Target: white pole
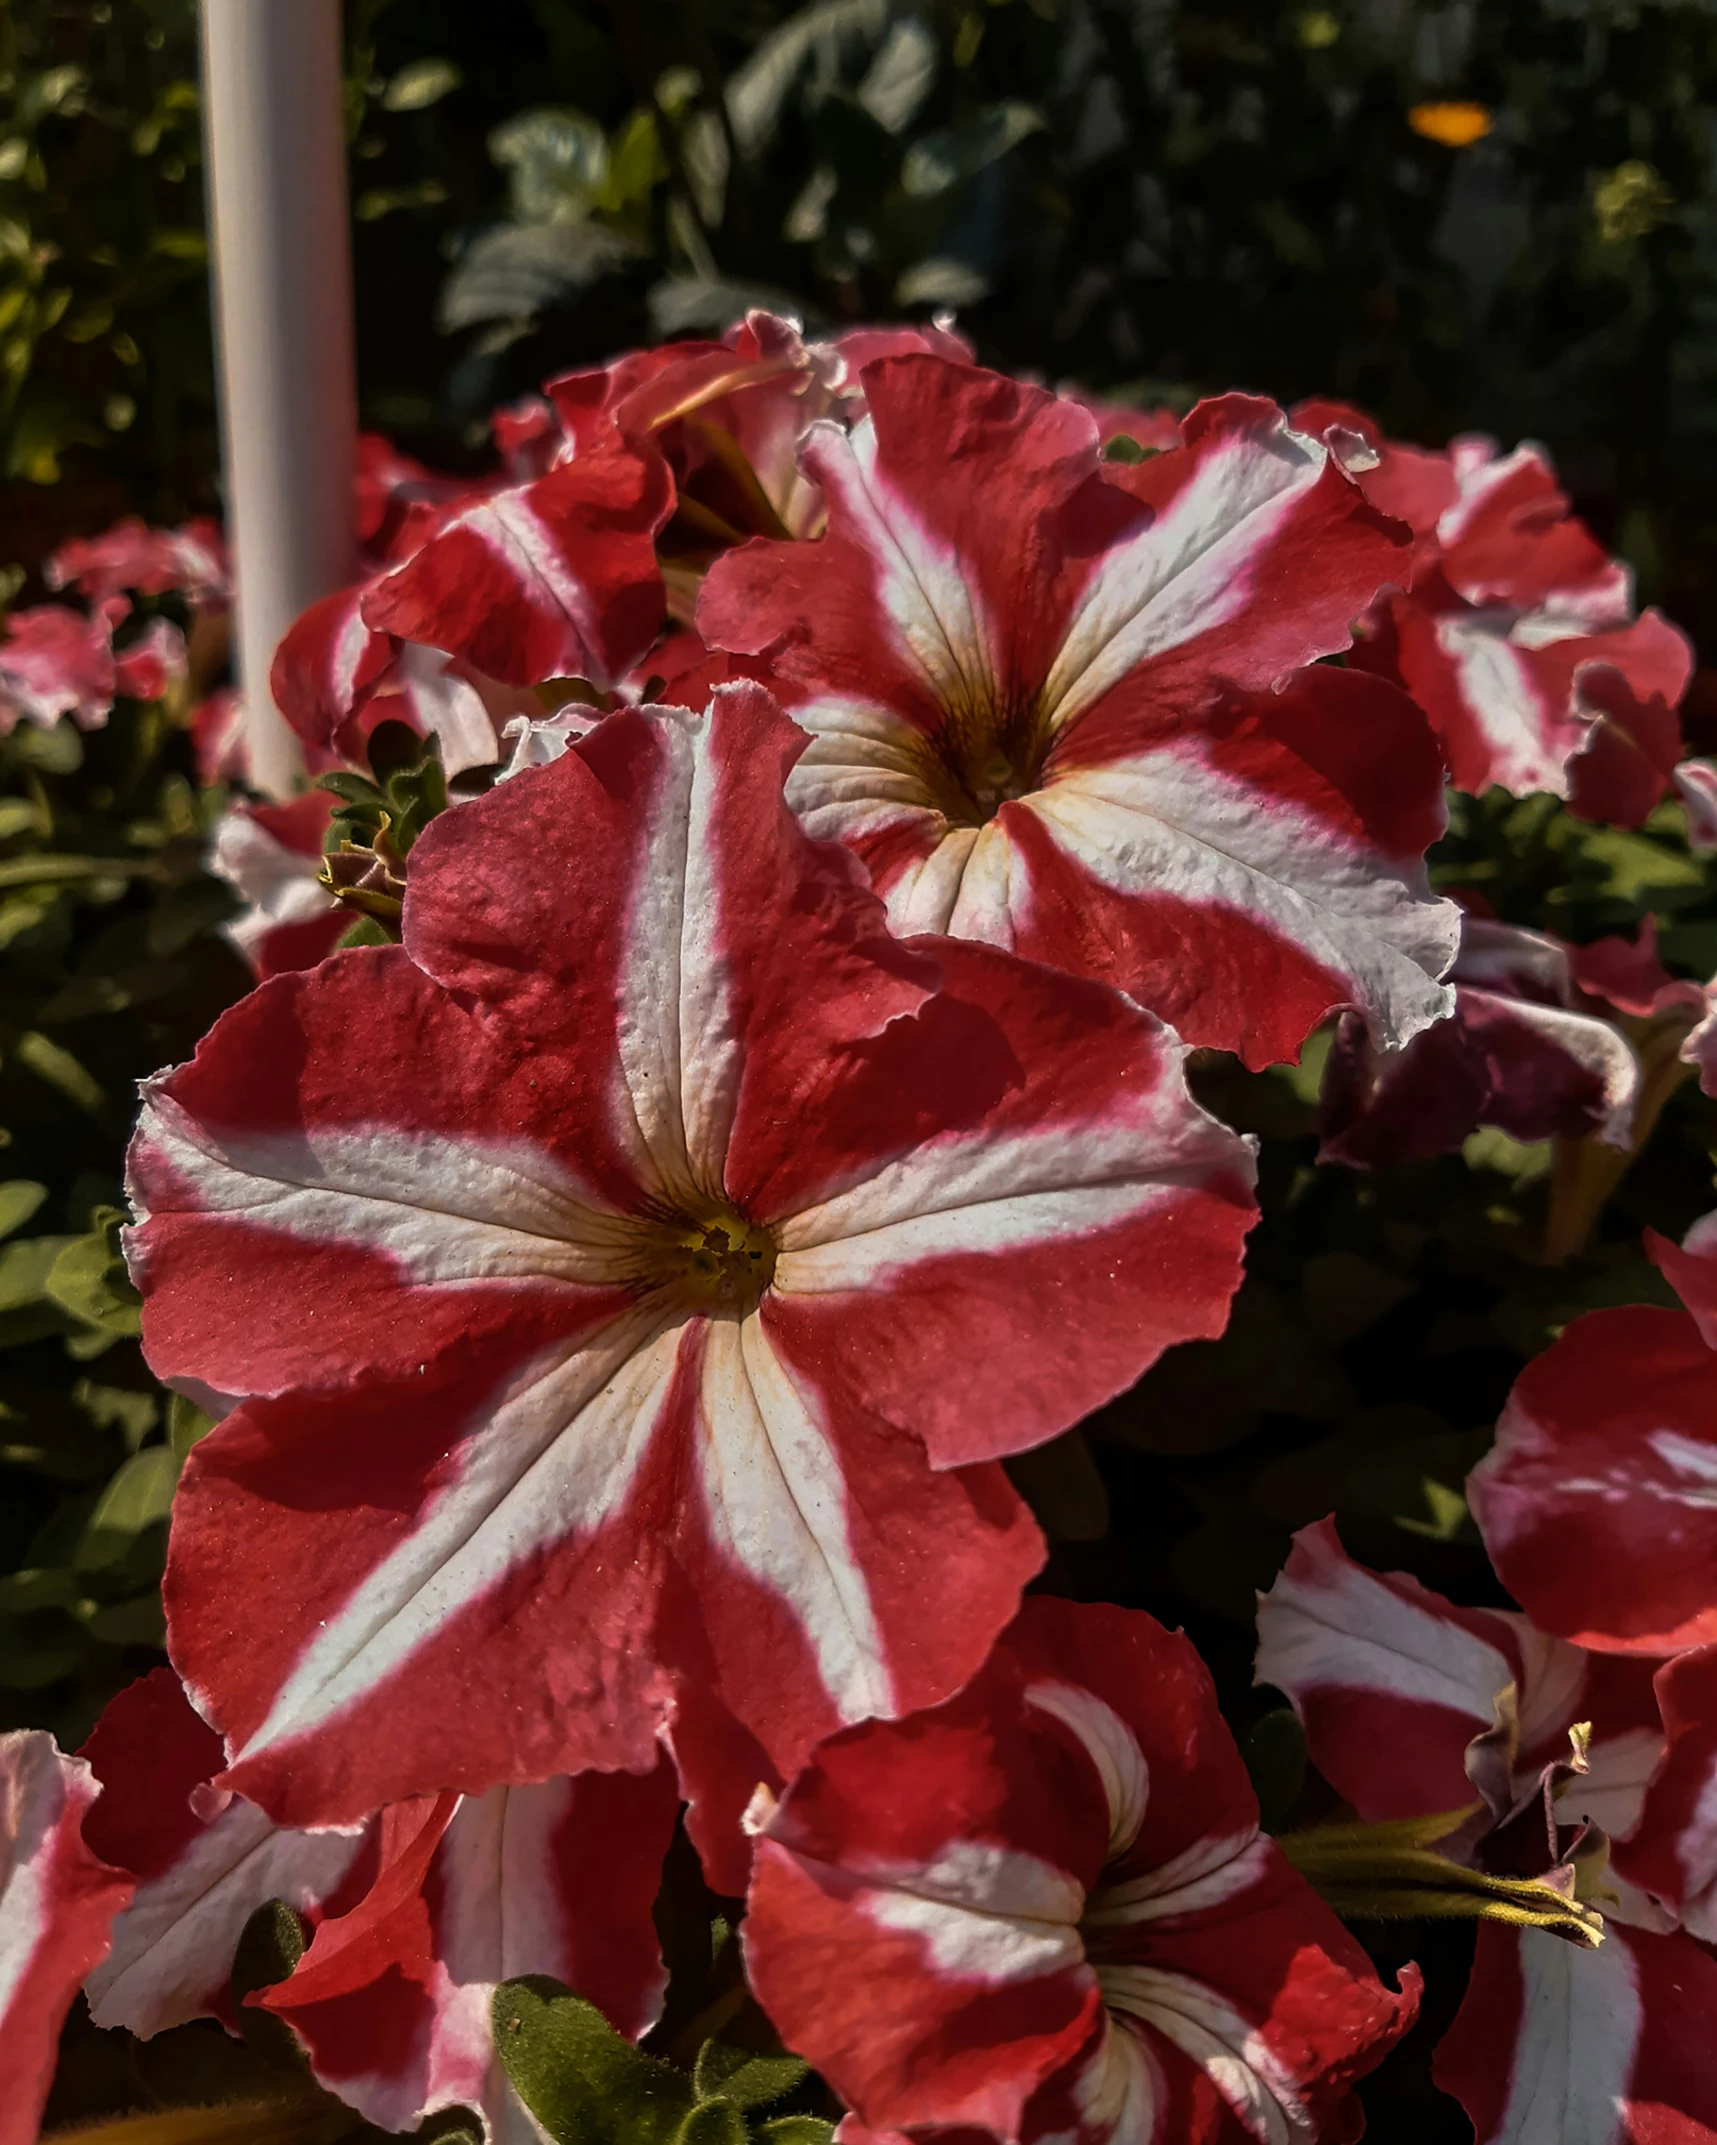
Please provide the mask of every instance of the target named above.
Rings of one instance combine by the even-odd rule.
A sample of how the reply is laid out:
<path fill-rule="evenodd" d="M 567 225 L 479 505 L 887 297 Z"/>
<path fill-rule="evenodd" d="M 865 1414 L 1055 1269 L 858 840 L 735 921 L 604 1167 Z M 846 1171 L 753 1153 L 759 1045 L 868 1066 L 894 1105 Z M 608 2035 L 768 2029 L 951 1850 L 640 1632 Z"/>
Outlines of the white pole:
<path fill-rule="evenodd" d="M 339 0 L 202 0 L 204 108 L 212 218 L 227 514 L 237 571 L 237 662 L 253 784 L 268 796 L 287 796 L 303 782 L 303 753 L 268 692 L 274 647 L 303 608 L 351 578 L 354 566 L 352 486 L 356 412 Z"/>

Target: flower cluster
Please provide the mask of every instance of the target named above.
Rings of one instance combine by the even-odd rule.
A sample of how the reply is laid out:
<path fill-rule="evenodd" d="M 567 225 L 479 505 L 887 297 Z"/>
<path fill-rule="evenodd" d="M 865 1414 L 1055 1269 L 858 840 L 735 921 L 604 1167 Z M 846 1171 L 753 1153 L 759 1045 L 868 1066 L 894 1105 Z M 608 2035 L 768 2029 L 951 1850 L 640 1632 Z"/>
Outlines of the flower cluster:
<path fill-rule="evenodd" d="M 1218 396 L 1183 416 L 1110 411 L 984 370 L 950 329 L 867 331 L 821 345 L 758 313 L 724 339 L 632 354 L 499 415 L 491 477 L 447 481 L 368 441 L 357 474 L 364 571 L 287 635 L 272 682 L 324 786 L 286 804 L 234 803 L 213 860 L 251 902 L 233 935 L 261 979 L 184 1064 L 148 1082 L 131 1155 L 129 1256 L 151 1368 L 215 1419 L 180 1478 L 165 1589 L 172 1665 L 120 1694 L 77 1759 L 30 1735 L 0 1742 L 0 2142 L 33 2136 L 59 2016 L 81 1984 L 96 2022 L 148 2036 L 198 2017 L 278 2020 L 323 2088 L 388 2131 L 459 2107 L 486 2139 L 553 2133 L 513 1986 L 547 1976 L 636 2043 L 662 2019 L 667 1970 L 652 1910 L 680 1829 L 740 1938 L 748 1989 L 854 2140 L 988 2138 L 1002 2145 L 1341 2145 L 1363 2124 L 1355 2088 L 1415 2023 L 1420 1971 L 1384 1979 L 1345 1921 L 1478 1920 L 1469 1990 L 1432 2061 L 1485 2145 L 1717 2140 L 1717 1518 L 1717 1218 L 1650 1252 L 1685 1308 L 1620 1306 L 1576 1320 L 1519 1380 L 1470 1505 L 1512 1609 L 1458 1606 L 1306 1529 L 1260 1607 L 1257 1677 L 1289 1700 L 1329 1795 L 1325 1822 L 1273 1837 L 1199 1654 L 1141 1610 L 1038 1593 L 1047 1543 L 1007 1464 L 1073 1429 L 1176 1346 L 1224 1331 L 1256 1212 L 1253 1145 L 1194 1098 L 1198 1062 L 1288 1065 L 1330 1023 L 1322 1155 L 1351 1169 L 1450 1152 L 1481 1127 L 1576 1154 L 1556 1225 L 1575 1229 L 1683 1079 L 1717 1084 L 1710 992 L 1664 967 L 1649 929 L 1576 947 L 1431 888 L 1447 790 L 1545 793 L 1629 829 L 1677 793 L 1700 840 L 1717 772 L 1682 757 L 1689 650 L 1571 513 L 1538 452 L 1402 447 L 1347 408 Z M 60 559 L 96 610 L 171 587 L 212 614 L 225 586 L 213 537 L 125 527 Z M 83 641 L 56 683 L 38 611 L 0 654 L 23 708 L 100 719 Z M 269 1914 L 291 1939 L 270 1974 L 235 1979 L 235 1960 Z"/>

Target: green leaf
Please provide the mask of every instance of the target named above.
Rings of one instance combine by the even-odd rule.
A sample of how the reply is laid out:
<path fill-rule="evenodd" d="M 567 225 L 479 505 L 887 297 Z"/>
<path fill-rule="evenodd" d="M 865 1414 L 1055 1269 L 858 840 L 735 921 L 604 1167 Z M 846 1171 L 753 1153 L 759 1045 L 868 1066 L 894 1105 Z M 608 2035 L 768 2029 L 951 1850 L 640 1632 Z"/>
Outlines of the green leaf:
<path fill-rule="evenodd" d="M 0 1183 L 0 1237 L 9 1236 L 35 1214 L 47 1195 L 45 1186 L 25 1179 Z"/>
<path fill-rule="evenodd" d="M 834 2135 L 834 2124 L 806 2114 L 792 2114 L 771 2119 L 759 2124 L 753 2132 L 754 2139 L 770 2145 L 830 2145 Z"/>
<path fill-rule="evenodd" d="M 125 1461 L 105 1488 L 85 1526 L 76 1561 L 81 1570 L 96 1570 L 119 1563 L 139 1535 L 168 1518 L 181 1463 L 169 1445 L 149 1447 Z"/>
<path fill-rule="evenodd" d="M 49 1273 L 44 1293 L 73 1317 L 111 1337 L 135 1337 L 140 1331 L 140 1298 L 130 1282 L 114 1241 L 111 1227 L 104 1227 L 72 1241 L 59 1253 Z"/>
<path fill-rule="evenodd" d="M 721 2096 L 744 2110 L 765 2106 L 784 2097 L 801 2083 L 809 2069 L 802 2059 L 789 2055 L 760 2055 L 711 2039 L 698 2052 L 693 2074 L 694 2087 L 701 2100 Z"/>
<path fill-rule="evenodd" d="M 171 1393 L 168 1400 L 167 1435 L 169 1447 L 182 1462 L 196 1443 L 214 1427 L 213 1419 L 182 1394 Z"/>
<path fill-rule="evenodd" d="M 613 2029 L 594 2006 L 544 1976 L 500 1984 L 492 2002 L 494 2041 L 507 2074 L 524 2105 L 559 2145 L 671 2145 L 695 2102 L 691 2080 L 673 2067 L 641 2053 Z"/>
<path fill-rule="evenodd" d="M 744 2113 L 732 2100 L 722 2097 L 702 2100 L 688 2112 L 676 2133 L 675 2145 L 749 2145 Z"/>
<path fill-rule="evenodd" d="M 83 1241 L 63 1235 L 19 1240 L 0 1247 L 0 1314 L 36 1304 L 45 1297 L 49 1275 L 62 1251 Z"/>
<path fill-rule="evenodd" d="M 88 1617 L 86 1627 L 91 1636 L 107 1645 L 163 1648 L 166 1635 L 164 1610 L 159 1586 L 124 1602 L 100 1608 Z"/>
<path fill-rule="evenodd" d="M 30 1031 L 19 1037 L 15 1047 L 16 1060 L 92 1117 L 105 1109 L 107 1098 L 104 1090 L 73 1055 L 38 1032 Z"/>
<path fill-rule="evenodd" d="M 74 1571 L 57 1568 L 26 1570 L 0 1576 L 0 1614 L 15 1616 L 30 1614 L 46 1609 L 76 1610 L 85 1597 L 86 1591 L 81 1577 Z"/>

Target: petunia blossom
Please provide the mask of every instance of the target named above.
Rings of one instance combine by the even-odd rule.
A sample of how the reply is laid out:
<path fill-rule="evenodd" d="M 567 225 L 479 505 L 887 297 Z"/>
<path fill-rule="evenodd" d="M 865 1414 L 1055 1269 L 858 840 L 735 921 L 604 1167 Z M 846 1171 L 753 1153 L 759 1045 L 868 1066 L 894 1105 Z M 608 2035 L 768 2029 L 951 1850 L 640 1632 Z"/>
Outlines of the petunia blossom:
<path fill-rule="evenodd" d="M 275 697 L 311 747 L 351 746 L 350 721 L 378 691 L 397 693 L 404 718 L 441 736 L 447 766 L 480 764 L 478 704 L 495 720 L 542 712 L 518 705 L 496 712 L 500 696 L 576 677 L 605 690 L 621 688 L 650 654 L 667 615 L 688 618 L 702 573 L 720 552 L 756 533 L 800 537 L 821 520 L 821 495 L 799 465 L 796 448 L 813 420 L 853 421 L 863 406 L 855 371 L 875 355 L 930 349 L 959 360 L 969 355 L 957 338 L 937 327 L 855 331 L 828 344 L 806 344 L 795 324 L 754 309 L 720 341 L 686 341 L 629 353 L 599 368 L 562 376 L 494 422 L 503 471 L 462 487 L 393 475 L 377 441 L 370 461 L 380 506 L 361 489 L 368 556 L 364 578 L 309 610 L 283 641 L 274 672 Z"/>
<path fill-rule="evenodd" d="M 1345 1014 L 1335 1036 L 1322 1085 L 1320 1159 L 1364 1167 L 1452 1152 L 1481 1124 L 1527 1142 L 1591 1134 L 1617 1148 L 1629 1146 L 1641 1084 L 1641 1064 L 1626 1033 L 1580 990 L 1568 947 L 1550 936 L 1470 913 L 1463 918 L 1461 949 L 1448 978 L 1454 989 L 1454 1012 L 1393 1054 L 1375 1049 L 1357 1016 Z"/>
<path fill-rule="evenodd" d="M 23 1729 L 0 1737 L 0 2145 L 35 2145 L 40 2117 L 54 2073 L 61 2025 L 83 1978 L 107 1950 L 113 1917 L 131 1891 L 130 1877 L 99 1859 L 82 1838 L 82 1822 L 100 1790 L 85 1762 L 62 1755 L 46 1732 Z"/>
<path fill-rule="evenodd" d="M 1457 787 L 1476 794 L 1495 784 L 1518 795 L 1540 790 L 1569 799 L 1582 814 L 1637 826 L 1664 792 L 1680 748 L 1677 708 L 1692 672 L 1687 638 L 1653 609 L 1635 617 L 1630 575 L 1574 514 L 1541 450 L 1528 444 L 1502 455 L 1488 438 L 1464 435 L 1440 455 L 1384 440 L 1373 420 L 1335 404 L 1296 412 L 1304 422 L 1346 422 L 1376 447 L 1377 467 L 1356 479 L 1380 508 L 1407 521 L 1415 538 L 1410 586 L 1385 598 L 1365 625 L 1352 660 L 1402 684 L 1430 717 Z"/>
<path fill-rule="evenodd" d="M 1236 1049 L 1255 1065 L 1291 1056 L 1327 1010 L 1356 1004 L 1385 1043 L 1398 1044 L 1449 1009 L 1440 978 L 1455 948 L 1456 911 L 1428 896 L 1421 859 L 1444 825 L 1438 752 L 1416 709 L 1373 679 L 1306 664 L 1349 643 L 1351 621 L 1406 564 L 1401 530 L 1370 507 L 1322 443 L 1291 431 L 1274 405 L 1236 396 L 1205 403 L 1184 422 L 1185 445 L 1137 464 L 1100 461 L 1097 424 L 1078 404 L 972 367 L 911 354 L 871 364 L 862 376 L 869 415 L 851 433 L 818 424 L 800 451 L 827 504 L 827 532 L 814 543 L 755 542 L 716 560 L 705 581 L 696 621 L 707 642 L 758 668 L 813 740 L 789 791 L 812 833 L 845 842 L 864 861 L 899 932 L 938 931 L 1002 947 L 1125 988 L 1195 1043 Z"/>
<path fill-rule="evenodd" d="M 68 539 L 47 560 L 43 575 L 51 590 L 74 589 L 95 606 L 120 593 L 155 595 L 171 592 L 183 594 L 195 610 L 223 609 L 231 597 L 231 563 L 220 524 L 200 517 L 173 529 L 150 527 L 139 517 L 129 515 L 95 537 Z"/>
<path fill-rule="evenodd" d="M 194 1715 L 171 1671 L 160 1669 L 113 1700 L 87 1748 L 107 1795 L 91 1831 L 102 1853 L 136 1877 L 136 1895 L 114 1924 L 113 1952 L 88 1981 L 94 2019 L 147 2037 L 202 2014 L 239 2026 L 230 1988 L 235 1950 L 250 1915 L 272 1899 L 291 1905 L 311 1941 L 290 1978 L 251 1998 L 293 2027 L 320 2083 L 384 2129 L 403 2130 L 452 2105 L 476 2109 L 496 2140 L 532 2136 L 493 2051 L 489 2002 L 499 1980 L 542 1973 L 577 1987 L 633 2039 L 656 2020 L 665 1976 L 650 1912 L 679 1804 L 667 1763 L 647 1777 L 594 1773 L 471 1797 L 425 1796 L 387 1809 L 343 1832 L 284 1831 L 242 1799 L 208 1791 L 223 1762 L 221 1739 Z"/>
<path fill-rule="evenodd" d="M 131 610 L 126 599 L 115 595 L 88 616 L 65 605 L 51 604 L 13 612 L 5 620 L 5 637 L 0 642 L 0 735 L 8 734 L 21 720 L 49 729 L 68 714 L 82 730 L 102 727 L 117 696 L 157 699 L 185 669 L 184 643 L 176 627 L 164 619 L 153 620 L 124 650 L 114 650 L 113 631 Z"/>
<path fill-rule="evenodd" d="M 1119 995 L 974 946 L 900 943 L 842 851 L 806 840 L 781 795 L 804 736 L 752 685 L 718 692 L 706 716 L 666 708 L 612 713 L 568 753 L 435 820 L 413 850 L 400 947 L 353 951 L 265 985 L 216 1024 L 192 1063 L 151 1084 L 131 1163 L 146 1354 L 163 1378 L 245 1403 L 192 1451 L 177 1497 L 166 1594 L 173 1659 L 230 1750 L 222 1780 L 288 1824 L 338 1823 L 424 1790 L 487 1788 L 596 1766 L 648 1771 L 665 1732 L 693 1797 L 731 1809 L 841 1723 L 939 1700 L 976 1669 L 1044 1552 L 997 1460 L 1060 1432 L 1181 1339 L 1222 1329 L 1253 1210 L 1246 1146 L 1190 1103 L 1175 1040 Z"/>
<path fill-rule="evenodd" d="M 1483 1921 L 1466 1999 L 1434 2055 L 1433 2076 L 1466 2107 L 1480 2145 L 1532 2145 L 1549 2138 L 1586 2145 L 1693 2145 L 1717 2133 L 1717 2078 L 1688 2054 L 1717 2035 L 1717 1968 L 1629 1859 L 1646 1835 L 1652 1781 L 1666 1754 L 1653 1662 L 1592 1654 L 1542 1632 L 1517 1613 L 1458 1608 L 1403 1573 L 1376 1573 L 1349 1560 L 1328 1521 L 1301 1531 L 1284 1572 L 1260 1602 L 1257 1678 L 1291 1698 L 1317 1768 L 1365 1821 L 1463 1816 L 1437 1851 L 1498 1876 L 1552 1876 L 1560 1889 L 1575 1884 L 1575 1859 L 1595 1846 L 1594 1827 L 1612 1844 L 1612 1863 L 1593 1880 L 1605 1923 L 1600 1946 L 1589 1951 L 1545 1930 Z"/>
<path fill-rule="evenodd" d="M 867 2131 L 1125 2145 L 1286 2145 L 1358 2134 L 1351 2088 L 1413 2021 L 1419 1985 L 1412 1969 L 1392 1995 L 1351 1936 L 1259 1830 L 1256 1799 L 1194 1648 L 1139 1612 L 1033 1597 L 968 1689 L 935 1710 L 849 1729 L 822 1746 L 776 1807 L 764 1809 L 744 1934 L 748 1977 L 787 2042 L 830 2080 Z"/>
<path fill-rule="evenodd" d="M 231 886 L 245 906 L 224 928 L 225 935 L 259 978 L 314 965 L 329 952 L 352 919 L 321 882 L 322 846 L 334 801 L 325 791 L 313 790 L 282 804 L 234 803 L 215 825 L 208 852 L 208 870 Z"/>
<path fill-rule="evenodd" d="M 1661 1656 L 1717 1639 L 1717 1218 L 1706 1216 L 1679 1247 L 1647 1231 L 1647 1249 L 1687 1308 L 1632 1305 L 1595 1311 L 1578 1318 L 1520 1374 L 1499 1423 L 1496 1443 L 1469 1478 L 1469 1502 L 1499 1576 L 1540 1627 L 1592 1648 Z"/>

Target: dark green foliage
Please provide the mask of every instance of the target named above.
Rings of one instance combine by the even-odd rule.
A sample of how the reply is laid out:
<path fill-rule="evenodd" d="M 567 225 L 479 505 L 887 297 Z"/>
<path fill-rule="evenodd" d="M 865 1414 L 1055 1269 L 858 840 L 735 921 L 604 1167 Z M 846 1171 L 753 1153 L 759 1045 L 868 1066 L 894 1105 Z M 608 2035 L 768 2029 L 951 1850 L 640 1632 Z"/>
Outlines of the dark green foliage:
<path fill-rule="evenodd" d="M 0 1705 L 4 1725 L 41 1721 L 74 1747 L 113 1688 L 155 1660 L 162 1635 L 158 1582 L 172 1491 L 183 1456 L 205 1423 L 193 1407 L 157 1388 L 138 1354 L 138 1306 L 118 1249 L 124 1148 L 139 1078 L 181 1057 L 247 979 L 216 931 L 230 898 L 202 872 L 201 855 L 213 807 L 187 780 L 185 738 L 161 708 L 122 703 L 108 728 L 84 738 L 67 722 L 47 734 L 24 726 L 0 743 L 0 1196 Z"/>
<path fill-rule="evenodd" d="M 828 2145 L 832 2126 L 820 2117 L 797 2113 L 758 2120 L 758 2112 L 779 2103 L 806 2079 L 806 2066 L 792 2056 L 756 2055 L 711 2039 L 700 2048 L 691 2074 L 632 2046 L 589 2003 L 545 1977 L 528 1977 L 498 1987 L 493 2001 L 494 2039 L 515 2091 L 558 2145 L 748 2145 L 752 2136 L 775 2145 Z"/>

